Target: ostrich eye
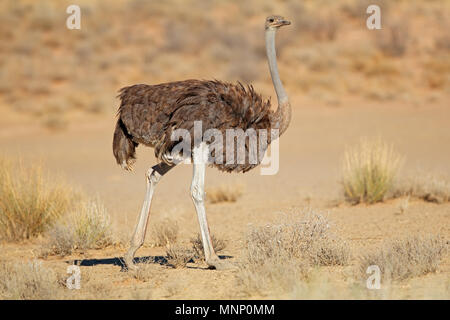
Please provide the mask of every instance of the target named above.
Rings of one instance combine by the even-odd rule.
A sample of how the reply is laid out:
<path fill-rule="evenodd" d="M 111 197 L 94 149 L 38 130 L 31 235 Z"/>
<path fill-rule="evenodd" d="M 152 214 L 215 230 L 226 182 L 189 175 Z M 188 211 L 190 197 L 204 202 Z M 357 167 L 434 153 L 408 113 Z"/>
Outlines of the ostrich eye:
<path fill-rule="evenodd" d="M 269 20 L 270 23 L 273 23 L 274 21 L 273 17 L 272 19 L 271 17 Z"/>

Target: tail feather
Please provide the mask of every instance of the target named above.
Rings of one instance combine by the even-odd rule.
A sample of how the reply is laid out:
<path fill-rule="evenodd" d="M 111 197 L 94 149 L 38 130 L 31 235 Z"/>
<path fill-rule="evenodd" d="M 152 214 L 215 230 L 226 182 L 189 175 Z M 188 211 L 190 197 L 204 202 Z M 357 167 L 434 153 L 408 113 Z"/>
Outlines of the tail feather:
<path fill-rule="evenodd" d="M 120 117 L 117 122 L 114 134 L 113 143 L 113 153 L 116 159 L 117 164 L 118 164 L 124 169 L 130 171 L 132 170 L 132 166 L 136 160 L 136 154 L 135 150 L 138 144 L 132 140 L 130 135 L 129 135 L 125 126 Z"/>

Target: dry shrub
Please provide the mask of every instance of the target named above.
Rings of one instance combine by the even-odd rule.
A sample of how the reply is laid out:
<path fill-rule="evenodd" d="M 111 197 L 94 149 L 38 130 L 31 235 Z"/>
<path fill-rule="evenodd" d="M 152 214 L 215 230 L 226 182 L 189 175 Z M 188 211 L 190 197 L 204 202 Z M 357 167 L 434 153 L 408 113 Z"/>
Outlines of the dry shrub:
<path fill-rule="evenodd" d="M 20 163 L 13 163 L 5 158 L 0 158 L 0 238 L 10 241 L 17 241 L 30 238 L 38 235 L 45 231 L 48 227 L 66 211 L 72 201 L 74 196 L 71 189 L 61 183 L 57 183 L 49 178 L 44 172 L 40 165 L 34 165 L 30 167 L 25 167 Z"/>
<path fill-rule="evenodd" d="M 441 50 L 445 52 L 449 52 L 450 50 L 450 35 L 447 33 L 441 35 L 435 39 L 435 47 L 437 50 Z"/>
<path fill-rule="evenodd" d="M 390 2 L 386 0 L 379 0 L 375 1 L 371 0 L 347 0 L 343 1 L 340 7 L 344 14 L 345 14 L 351 18 L 360 20 L 365 21 L 369 15 L 365 12 L 370 5 L 374 4 L 379 5 L 383 16 L 387 14 L 390 7 L 389 6 Z"/>
<path fill-rule="evenodd" d="M 315 73 L 319 73 L 321 75 L 317 77 L 317 81 L 315 78 L 309 79 L 300 80 L 301 85 L 308 88 L 315 83 L 318 85 L 320 84 L 324 87 L 333 87 L 335 84 L 332 78 L 319 79 L 320 77 L 324 77 L 324 73 L 329 71 L 331 69 L 338 69 L 338 62 L 336 59 L 336 52 L 330 48 L 318 47 L 309 47 L 300 49 L 297 54 L 297 58 L 311 71 Z"/>
<path fill-rule="evenodd" d="M 194 257 L 194 252 L 190 248 L 186 248 L 181 245 L 177 244 L 173 245 L 170 245 L 166 247 L 166 258 L 168 262 L 168 264 L 174 267 L 175 268 L 184 268 Z"/>
<path fill-rule="evenodd" d="M 323 41 L 332 41 L 336 38 L 339 27 L 339 22 L 337 18 L 332 14 L 323 14 L 314 16 L 310 15 L 306 15 L 304 20 L 301 20 L 299 27 L 298 27 L 300 31 L 309 34 L 313 39 Z"/>
<path fill-rule="evenodd" d="M 364 274 L 362 281 L 356 281 L 350 278 L 342 281 L 337 281 L 339 276 L 336 272 L 328 273 L 324 269 L 324 272 L 315 272 L 311 274 L 311 279 L 296 286 L 294 291 L 289 294 L 274 298 L 308 300 L 378 300 L 409 300 L 413 299 L 420 300 L 437 300 L 448 299 L 450 282 L 445 280 L 440 276 L 432 277 L 423 282 L 421 278 L 414 279 L 406 284 L 402 282 L 397 282 L 391 283 L 384 281 L 379 290 L 368 290 L 366 281 L 370 274 Z M 348 268 L 349 272 L 352 269 Z"/>
<path fill-rule="evenodd" d="M 385 24 L 382 30 L 378 30 L 376 35 L 375 42 L 378 48 L 385 54 L 389 56 L 396 57 L 401 57 L 406 53 L 409 40 L 409 27 L 406 18 L 399 21 L 393 22 Z"/>
<path fill-rule="evenodd" d="M 144 261 L 140 262 L 137 268 L 129 271 L 132 277 L 138 280 L 143 282 L 147 282 L 154 278 L 156 269 L 155 266 L 155 261 L 152 259 L 145 259 Z"/>
<path fill-rule="evenodd" d="M 209 189 L 206 193 L 206 199 L 211 203 L 232 202 L 236 202 L 239 197 L 243 194 L 243 187 L 239 185 L 232 186 L 228 185 L 221 185 L 221 186 Z"/>
<path fill-rule="evenodd" d="M 393 146 L 384 142 L 380 138 L 373 140 L 363 139 L 355 147 L 347 149 L 344 155 L 343 166 L 343 175 L 342 182 L 346 199 L 351 202 L 356 204 L 361 202 L 372 203 L 383 201 L 386 194 L 391 188 L 397 172 L 402 162 L 402 158 L 394 151 Z"/>
<path fill-rule="evenodd" d="M 98 249 L 103 248 L 112 244 L 110 218 L 104 206 L 97 200 L 88 200 L 82 202 L 75 208 L 55 223 L 55 224 L 49 231 L 48 253 L 64 256 L 72 253 L 77 250 Z"/>
<path fill-rule="evenodd" d="M 362 73 L 368 77 L 381 77 L 385 78 L 399 75 L 400 71 L 396 64 L 393 61 L 380 54 L 374 54 L 370 55 L 361 57 L 356 57 L 351 61 L 351 65 L 354 70 Z"/>
<path fill-rule="evenodd" d="M 50 130 L 54 131 L 58 131 L 63 130 L 67 128 L 68 122 L 64 115 L 59 113 L 51 113 L 46 115 L 42 121 L 43 125 Z"/>
<path fill-rule="evenodd" d="M 392 198 L 407 197 L 411 197 L 421 199 L 425 201 L 438 203 L 450 202 L 450 180 L 448 177 L 440 176 L 428 173 L 418 172 L 419 173 L 403 179 L 396 183 L 393 188 L 392 193 Z"/>
<path fill-rule="evenodd" d="M 257 71 L 261 69 L 260 68 L 258 62 L 258 56 L 253 52 L 240 50 L 240 53 L 234 53 L 237 57 L 233 59 L 233 63 L 229 65 L 227 71 L 226 75 L 229 79 L 242 81 L 246 83 L 250 83 L 255 81 L 260 77 L 260 73 Z"/>
<path fill-rule="evenodd" d="M 197 260 L 204 260 L 205 258 L 204 253 L 204 249 L 201 236 L 200 234 L 197 234 L 197 236 L 191 239 L 191 243 L 194 254 L 194 258 Z M 222 240 L 217 238 L 213 235 L 211 235 L 211 239 L 213 248 L 216 253 L 218 253 L 224 250 L 226 246 L 226 242 Z"/>
<path fill-rule="evenodd" d="M 177 222 L 173 220 L 166 218 L 165 220 L 159 221 L 154 224 L 152 229 L 155 236 L 155 246 L 165 246 L 175 244 L 177 240 L 179 229 Z"/>
<path fill-rule="evenodd" d="M 210 29 L 209 39 L 212 39 L 211 56 L 216 60 L 226 63 L 225 70 L 225 76 L 232 81 L 236 80 L 243 81 L 247 83 L 251 83 L 260 78 L 263 74 L 260 67 L 265 58 L 264 54 L 265 50 L 261 47 L 261 42 L 255 41 L 259 35 L 258 31 L 253 28 L 248 28 L 248 32 L 243 34 L 240 28 L 217 28 Z"/>
<path fill-rule="evenodd" d="M 0 297 L 6 299 L 54 299 L 58 297 L 57 293 L 60 288 L 57 275 L 53 270 L 43 267 L 41 262 L 35 260 L 26 263 L 0 262 Z"/>
<path fill-rule="evenodd" d="M 287 216 L 281 223 L 268 225 L 263 227 L 253 228 L 247 236 L 245 247 L 245 256 L 239 269 L 238 278 L 244 290 L 250 293 L 257 292 L 264 295 L 268 291 L 278 291 L 291 292 L 302 280 L 307 280 L 312 267 L 339 265 L 346 265 L 351 257 L 346 243 L 330 231 L 328 221 L 324 216 L 310 209 L 303 211 L 299 214 Z"/>
<path fill-rule="evenodd" d="M 82 300 L 93 299 L 97 300 L 102 299 L 117 299 L 117 290 L 114 290 L 114 284 L 110 281 L 105 281 L 104 277 L 100 276 L 97 269 L 89 267 L 80 267 L 80 272 L 81 278 L 80 284 L 81 288 L 76 290 L 67 289 L 67 279 L 71 275 L 67 273 L 67 269 L 58 274 L 59 283 L 62 285 L 63 291 L 60 290 L 55 296 L 60 299 L 75 299 Z"/>
<path fill-rule="evenodd" d="M 101 279 L 95 278 L 96 271 L 90 270 L 91 268 L 81 269 L 81 290 L 68 290 L 66 282 L 69 275 L 65 271 L 44 267 L 40 261 L 34 260 L 26 263 L 19 263 L 0 261 L 0 299 L 24 299 L 28 300 L 59 299 L 99 299 L 112 298 L 111 296 L 114 292 L 110 283 L 102 278 Z"/>
<path fill-rule="evenodd" d="M 165 36 L 165 40 L 164 49 L 168 51 L 176 52 L 181 51 L 186 49 L 192 40 L 191 36 L 192 37 L 191 33 L 186 32 L 188 27 L 185 23 L 177 24 L 170 23 L 166 23 L 164 30 Z"/>
<path fill-rule="evenodd" d="M 134 287 L 131 292 L 131 299 L 134 300 L 151 300 L 152 298 L 152 291 L 147 288 L 140 288 Z"/>
<path fill-rule="evenodd" d="M 32 7 L 31 9 L 32 11 L 30 15 L 30 26 L 34 29 L 39 29 L 43 31 L 49 31 L 56 28 L 62 21 L 62 17 L 58 16 L 57 8 L 49 2 L 44 1 L 40 6 Z"/>
<path fill-rule="evenodd" d="M 168 282 L 165 283 L 164 288 L 166 292 L 165 297 L 169 298 L 174 296 L 178 294 L 182 291 L 183 287 L 183 283 L 182 285 L 178 279 L 176 280 L 172 280 Z"/>
<path fill-rule="evenodd" d="M 432 235 L 426 236 L 410 236 L 393 240 L 389 242 L 385 243 L 383 247 L 373 252 L 367 254 L 361 257 L 360 270 L 363 278 L 367 278 L 366 269 L 372 265 L 377 265 L 380 269 L 382 276 L 385 281 L 396 280 L 402 280 L 413 277 L 424 275 L 436 271 L 441 260 L 447 252 L 448 248 L 448 242 L 444 241 L 441 237 Z"/>
<path fill-rule="evenodd" d="M 450 83 L 450 54 L 436 54 L 431 57 L 424 65 L 425 70 L 424 75 L 425 80 L 429 88 L 434 89 L 441 89 L 447 87 Z"/>
<path fill-rule="evenodd" d="M 289 10 L 289 17 L 291 18 L 293 23 L 292 27 L 300 34 L 302 38 L 308 38 L 313 41 L 331 41 L 335 39 L 340 26 L 335 10 L 332 6 L 325 8 L 323 6 L 315 7 L 308 6 L 303 2 L 291 2 L 288 4 Z"/>

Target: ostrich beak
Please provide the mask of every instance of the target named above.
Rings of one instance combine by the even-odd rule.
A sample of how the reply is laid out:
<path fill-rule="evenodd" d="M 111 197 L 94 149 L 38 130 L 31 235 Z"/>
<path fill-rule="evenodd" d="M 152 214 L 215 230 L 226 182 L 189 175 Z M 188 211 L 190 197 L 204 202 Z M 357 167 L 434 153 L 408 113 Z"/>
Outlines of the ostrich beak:
<path fill-rule="evenodd" d="M 279 26 L 283 26 L 292 24 L 291 23 L 291 22 L 287 20 L 281 20 L 278 25 Z"/>

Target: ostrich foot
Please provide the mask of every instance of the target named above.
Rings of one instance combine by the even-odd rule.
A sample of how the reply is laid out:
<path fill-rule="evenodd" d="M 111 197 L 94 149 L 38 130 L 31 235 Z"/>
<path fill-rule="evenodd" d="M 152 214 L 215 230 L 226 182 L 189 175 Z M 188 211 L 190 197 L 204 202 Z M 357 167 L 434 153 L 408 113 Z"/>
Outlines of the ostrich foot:
<path fill-rule="evenodd" d="M 124 256 L 124 260 L 126 268 L 130 271 L 136 271 L 138 268 L 134 263 L 133 261 L 134 257 L 135 256 L 130 253 L 131 252 L 127 252 Z"/>

